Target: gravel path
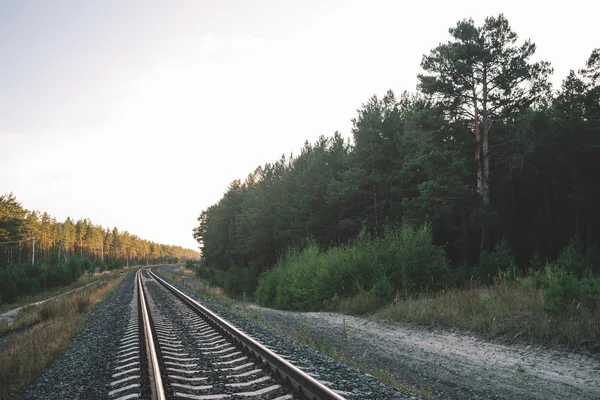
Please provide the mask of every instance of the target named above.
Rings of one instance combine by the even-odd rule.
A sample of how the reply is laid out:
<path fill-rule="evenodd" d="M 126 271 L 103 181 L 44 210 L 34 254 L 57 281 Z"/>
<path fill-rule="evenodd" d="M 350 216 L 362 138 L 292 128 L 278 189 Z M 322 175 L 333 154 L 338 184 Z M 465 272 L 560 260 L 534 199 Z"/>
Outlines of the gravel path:
<path fill-rule="evenodd" d="M 135 272 L 130 272 L 119 285 L 108 299 L 100 303 L 87 315 L 85 327 L 72 338 L 71 344 L 64 353 L 60 355 L 27 391 L 24 396 L 25 399 L 107 399 L 108 384 L 112 379 L 115 357 L 120 340 L 126 327 L 129 305 L 133 296 L 133 292 Z"/>
<path fill-rule="evenodd" d="M 181 290 L 227 320 L 241 330 L 247 333 L 307 372 L 334 389 L 339 391 L 349 399 L 379 400 L 384 399 L 409 399 L 414 398 L 409 394 L 405 394 L 390 386 L 385 385 L 373 377 L 362 373 L 358 370 L 315 351 L 309 347 L 298 342 L 265 326 L 254 319 L 236 312 L 229 308 L 191 292 L 185 288 L 174 284 Z M 160 276 L 160 268 L 157 272 Z"/>
<path fill-rule="evenodd" d="M 471 335 L 446 332 L 429 332 L 420 327 L 403 324 L 375 322 L 367 319 L 331 313 L 316 312 L 310 313 L 289 312 L 269 309 L 251 305 L 249 310 L 261 319 L 292 333 L 302 329 L 338 348 L 342 346 L 344 323 L 351 343 L 350 354 L 353 359 L 390 372 L 406 381 L 419 386 L 426 386 L 431 379 L 432 398 L 445 399 L 600 399 L 600 358 L 556 349 L 544 349 L 521 345 L 505 345 L 486 342 Z"/>

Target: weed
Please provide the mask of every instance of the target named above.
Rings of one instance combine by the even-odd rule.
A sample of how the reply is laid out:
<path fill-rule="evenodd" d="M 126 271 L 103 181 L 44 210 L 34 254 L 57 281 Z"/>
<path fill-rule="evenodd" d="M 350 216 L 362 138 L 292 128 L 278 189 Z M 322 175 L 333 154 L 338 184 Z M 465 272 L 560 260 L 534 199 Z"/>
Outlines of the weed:
<path fill-rule="evenodd" d="M 347 323 L 345 319 L 343 319 L 343 340 L 345 351 L 349 350 L 348 349 L 350 340 L 348 327 Z"/>

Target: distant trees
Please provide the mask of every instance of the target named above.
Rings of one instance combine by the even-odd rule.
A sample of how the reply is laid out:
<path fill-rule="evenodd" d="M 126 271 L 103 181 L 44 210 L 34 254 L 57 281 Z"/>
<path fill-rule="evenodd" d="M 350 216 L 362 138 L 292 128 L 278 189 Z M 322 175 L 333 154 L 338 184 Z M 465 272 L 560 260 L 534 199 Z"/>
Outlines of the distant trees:
<path fill-rule="evenodd" d="M 12 193 L 0 196 L 0 268 L 13 263 L 31 262 L 33 238 L 35 238 L 35 259 L 41 262 L 50 263 L 60 261 L 67 261 L 75 255 L 92 260 L 102 261 L 107 263 L 119 261 L 127 265 L 131 261 L 142 263 L 166 262 L 181 258 L 198 258 L 198 252 L 180 247 L 149 242 L 127 232 L 120 232 L 116 227 L 111 229 L 96 225 L 87 219 L 75 221 L 68 217 L 63 223 L 57 221 L 46 212 L 24 210 Z"/>
<path fill-rule="evenodd" d="M 257 275 L 273 266 L 288 249 L 313 243 L 323 249 L 355 241 L 362 229 L 377 236 L 389 225 L 398 226 L 405 222 L 417 226 L 430 223 L 434 244 L 442 246 L 455 269 L 478 265 L 482 253 L 487 254 L 505 237 L 518 266 L 527 267 L 534 251 L 542 259 L 554 259 L 573 237 L 583 243 L 585 250 L 600 243 L 600 174 L 594 173 L 600 169 L 600 51 L 596 48 L 579 73 L 571 72 L 558 92 L 551 94 L 548 77 L 552 71 L 548 62 L 532 62 L 536 46 L 528 40 L 520 44 L 504 15 L 487 18 L 482 26 L 465 19 L 449 30 L 452 40 L 438 46 L 423 57 L 418 93 L 397 96 L 390 91 L 381 98 L 373 96 L 359 109 L 352 128 L 353 141 L 348 143 L 337 131 L 332 138 L 321 137 L 314 143 L 305 143 L 299 154 L 257 168 L 244 180 L 231 182 L 221 200 L 201 213 L 193 235 L 201 245 L 204 264 L 223 270 L 249 268 Z"/>

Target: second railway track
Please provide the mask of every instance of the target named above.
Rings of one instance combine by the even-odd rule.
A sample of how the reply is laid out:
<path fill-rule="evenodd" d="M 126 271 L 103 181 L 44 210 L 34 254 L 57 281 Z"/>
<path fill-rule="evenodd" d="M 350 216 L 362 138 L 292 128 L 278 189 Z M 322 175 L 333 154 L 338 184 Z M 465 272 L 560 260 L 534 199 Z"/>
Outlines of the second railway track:
<path fill-rule="evenodd" d="M 140 302 L 130 325 L 131 332 L 124 338 L 126 346 L 136 342 L 131 338 L 138 338 L 141 343 L 139 352 L 141 360 L 131 359 L 127 366 L 140 384 L 130 383 L 122 392 L 112 391 L 110 398 L 116 400 L 151 396 L 157 399 L 279 399 L 345 399 L 342 395 L 326 386 L 229 323 L 148 270 L 140 270 L 136 280 L 136 295 Z M 136 324 L 140 330 L 138 335 L 133 334 Z M 135 368 L 146 369 L 138 372 Z"/>

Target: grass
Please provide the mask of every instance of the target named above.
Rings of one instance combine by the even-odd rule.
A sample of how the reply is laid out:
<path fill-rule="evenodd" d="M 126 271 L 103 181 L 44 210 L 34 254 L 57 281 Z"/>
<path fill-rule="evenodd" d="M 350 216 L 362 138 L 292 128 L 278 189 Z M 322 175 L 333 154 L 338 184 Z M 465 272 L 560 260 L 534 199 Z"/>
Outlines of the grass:
<path fill-rule="evenodd" d="M 188 270 L 183 271 L 185 276 L 178 275 L 163 269 L 156 269 L 155 272 L 160 276 L 172 283 L 175 283 L 192 291 L 221 304 L 228 306 L 233 301 L 227 297 L 223 288 L 210 286 L 194 276 L 196 275 L 192 271 Z M 192 273 L 187 273 L 188 271 Z"/>
<path fill-rule="evenodd" d="M 24 308 L 14 324 L 9 327 L 16 333 L 0 350 L 0 400 L 15 398 L 41 374 L 50 362 L 64 351 L 70 343 L 71 338 L 84 324 L 84 316 L 99 302 L 108 296 L 122 279 L 115 273 L 104 276 L 103 282 L 89 288 L 43 304 L 38 306 Z M 25 328 L 23 332 L 15 332 Z"/>
<path fill-rule="evenodd" d="M 592 309 L 577 305 L 574 311 L 560 314 L 550 314 L 544 310 L 545 299 L 544 289 L 536 287 L 533 278 L 525 278 L 514 281 L 502 281 L 491 286 L 474 287 L 466 289 L 453 289 L 432 294 L 422 294 L 417 297 L 411 297 L 400 299 L 376 312 L 373 317 L 377 320 L 411 322 L 448 328 L 460 327 L 481 334 L 486 338 L 500 338 L 511 341 L 516 339 L 545 344 L 562 344 L 577 348 L 582 348 L 594 351 L 600 350 L 600 314 Z"/>
<path fill-rule="evenodd" d="M 4 303 L 0 304 L 0 314 L 13 309 L 57 296 L 71 290 L 77 289 L 86 285 L 106 278 L 106 276 L 110 276 L 115 271 L 105 271 L 103 272 L 99 272 L 93 275 L 84 274 L 76 281 L 69 285 L 57 287 L 49 290 L 42 291 L 38 293 L 20 298 L 17 302 L 11 303 Z"/>

